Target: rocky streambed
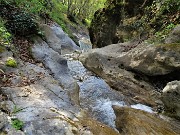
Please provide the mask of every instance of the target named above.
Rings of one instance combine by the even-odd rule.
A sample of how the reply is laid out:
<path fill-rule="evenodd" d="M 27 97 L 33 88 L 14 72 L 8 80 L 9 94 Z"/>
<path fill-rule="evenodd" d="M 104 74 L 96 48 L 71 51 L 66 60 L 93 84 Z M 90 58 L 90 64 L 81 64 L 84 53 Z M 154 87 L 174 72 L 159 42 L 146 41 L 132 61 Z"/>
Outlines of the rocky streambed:
<path fill-rule="evenodd" d="M 113 45 L 102 49 L 91 50 L 91 46 L 86 38 L 79 40 L 80 47 L 76 46 L 74 42 L 66 35 L 58 25 L 49 26 L 47 25 L 42 25 L 41 27 L 44 32 L 45 30 L 45 41 L 38 37 L 34 38 L 34 44 L 32 48 L 32 54 L 37 63 L 27 63 L 18 58 L 18 67 L 5 69 L 8 73 L 12 74 L 10 80 L 12 84 L 11 87 L 1 87 L 1 93 L 7 96 L 6 100 L 2 100 L 0 104 L 1 111 L 0 120 L 1 120 L 0 127 L 2 134 L 10 134 L 17 135 L 21 134 L 34 135 L 78 135 L 82 134 L 87 135 L 110 135 L 127 134 L 138 135 L 153 134 L 158 135 L 163 134 L 176 135 L 180 134 L 180 129 L 176 120 L 157 114 L 155 110 L 158 103 L 161 104 L 160 95 L 150 83 L 148 83 L 144 80 L 137 79 L 135 73 L 126 70 L 125 67 L 130 65 L 121 64 L 118 60 L 127 53 L 122 50 L 125 44 L 121 45 Z M 12 120 L 16 118 L 20 120 L 24 123 L 20 130 L 15 130 L 12 125 Z M 2 64 L 7 57 L 13 57 L 12 53 L 6 51 L 1 54 Z M 3 63 L 2 67 L 7 68 Z M 28 83 L 23 83 L 25 79 Z M 122 46 L 118 49 L 115 47 Z"/>

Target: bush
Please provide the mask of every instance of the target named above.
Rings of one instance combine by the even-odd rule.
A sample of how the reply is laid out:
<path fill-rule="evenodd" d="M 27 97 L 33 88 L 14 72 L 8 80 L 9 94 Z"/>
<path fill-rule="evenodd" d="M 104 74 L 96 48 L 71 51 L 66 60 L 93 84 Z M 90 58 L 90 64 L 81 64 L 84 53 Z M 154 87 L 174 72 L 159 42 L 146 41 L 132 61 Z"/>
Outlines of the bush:
<path fill-rule="evenodd" d="M 11 122 L 12 127 L 16 129 L 17 130 L 23 129 L 22 128 L 24 124 L 22 121 L 16 118 L 11 120 L 12 124 Z"/>
<path fill-rule="evenodd" d="M 8 20 L 5 24 L 6 28 L 10 31 L 16 35 L 26 36 L 27 35 L 33 34 L 37 34 L 38 30 L 38 26 L 37 24 L 29 13 L 22 11 L 17 11 L 11 14 L 11 18 L 8 18 L 11 20 Z"/>

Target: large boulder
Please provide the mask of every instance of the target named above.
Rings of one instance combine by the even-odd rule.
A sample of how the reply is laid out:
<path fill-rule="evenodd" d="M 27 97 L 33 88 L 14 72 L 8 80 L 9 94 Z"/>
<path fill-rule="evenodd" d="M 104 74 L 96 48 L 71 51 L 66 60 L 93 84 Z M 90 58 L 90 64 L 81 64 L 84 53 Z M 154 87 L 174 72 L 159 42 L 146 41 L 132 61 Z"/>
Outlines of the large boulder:
<path fill-rule="evenodd" d="M 77 46 L 74 41 L 70 38 L 69 37 L 62 29 L 61 27 L 56 24 L 55 24 L 51 26 L 44 24 L 42 25 L 40 25 L 40 27 L 44 34 L 46 41 L 52 49 L 60 54 L 71 53 L 77 50 L 80 50 L 80 47 Z"/>
<path fill-rule="evenodd" d="M 167 122 L 164 120 L 158 117 L 153 114 L 139 110 L 134 109 L 130 108 L 123 107 L 113 106 L 116 116 L 116 122 L 115 120 L 117 130 L 118 130 L 121 135 L 146 135 L 150 134 L 157 135 L 176 135 L 180 134 L 180 130 L 179 126 L 171 125 L 171 123 Z"/>
<path fill-rule="evenodd" d="M 165 111 L 168 115 L 178 118 L 180 118 L 180 100 L 179 102 L 180 98 L 180 81 L 171 81 L 173 82 L 169 82 L 163 90 L 162 99 L 163 102 L 165 107 Z"/>
<path fill-rule="evenodd" d="M 117 62 L 125 67 L 126 69 L 131 70 L 142 73 L 146 75 L 151 76 L 163 75 L 168 74 L 174 71 L 178 71 L 180 68 L 180 44 L 172 44 L 152 45 L 145 45 L 143 44 L 129 51 L 125 54 L 123 56 L 119 56 L 117 59 Z M 179 76 L 178 73 L 177 76 Z"/>
<path fill-rule="evenodd" d="M 135 102 L 153 106 L 155 105 L 156 95 L 153 87 L 144 81 L 142 79 L 140 76 L 134 73 L 130 72 L 126 70 L 123 63 L 118 60 L 125 55 L 127 53 L 126 50 L 134 44 L 130 43 L 122 43 L 120 44 L 116 44 L 108 46 L 98 49 L 94 49 L 88 52 L 81 55 L 80 58 L 81 62 L 83 63 L 85 67 L 94 72 L 101 77 L 113 88 L 117 90 L 122 92 L 125 95 L 131 98 L 131 100 L 135 101 Z"/>
<path fill-rule="evenodd" d="M 169 35 L 166 39 L 165 42 L 166 43 L 168 44 L 173 43 L 180 43 L 180 25 L 177 25 L 174 29 Z"/>
<path fill-rule="evenodd" d="M 105 8 L 99 10 L 95 12 L 94 17 L 91 23 L 91 25 L 89 29 L 89 33 L 91 41 L 93 45 L 93 48 L 100 48 L 114 43 L 123 42 L 123 36 L 117 34 L 117 30 L 117 27 L 120 25 L 124 25 L 123 18 L 124 20 L 124 14 L 126 14 L 126 18 L 131 18 L 138 15 L 143 13 L 142 10 L 143 8 L 152 3 L 152 0 L 145 1 L 143 0 L 124 0 L 126 1 L 120 0 L 107 0 L 105 4 Z M 125 32 L 126 30 L 124 29 L 128 29 L 130 28 L 129 26 L 124 28 L 123 29 Z M 118 30 L 118 31 L 122 31 L 122 28 L 121 30 Z M 131 30 L 132 32 L 132 28 L 131 26 Z"/>

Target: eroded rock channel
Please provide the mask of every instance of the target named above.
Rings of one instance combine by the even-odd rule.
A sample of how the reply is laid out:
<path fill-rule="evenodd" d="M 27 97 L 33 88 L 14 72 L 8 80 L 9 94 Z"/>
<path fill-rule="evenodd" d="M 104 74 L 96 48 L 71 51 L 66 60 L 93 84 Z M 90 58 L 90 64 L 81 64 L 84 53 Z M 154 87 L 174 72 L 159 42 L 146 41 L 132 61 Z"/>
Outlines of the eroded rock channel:
<path fill-rule="evenodd" d="M 161 103 L 160 99 L 160 95 L 151 84 L 143 80 L 139 80 L 135 77 L 135 73 L 128 71 L 124 67 L 133 68 L 135 66 L 131 57 L 127 57 L 123 58 L 127 53 L 131 54 L 133 50 L 129 52 L 123 52 L 122 43 L 106 47 L 102 49 L 95 49 L 91 50 L 91 46 L 88 41 L 88 39 L 80 39 L 80 48 L 66 35 L 58 25 L 49 26 L 47 25 L 40 26 L 45 32 L 46 41 L 44 41 L 38 37 L 34 39 L 34 44 L 32 48 L 32 54 L 37 63 L 31 64 L 33 63 L 24 62 L 20 59 L 18 60 L 19 64 L 15 70 L 14 68 L 7 70 L 13 75 L 11 81 L 14 85 L 11 87 L 1 87 L 1 93 L 8 95 L 7 100 L 1 101 L 1 110 L 6 110 L 0 114 L 1 123 L 0 128 L 4 134 L 17 135 L 21 134 L 34 135 L 82 135 L 114 135 L 123 134 L 141 135 L 150 133 L 156 135 L 163 134 L 176 135 L 180 134 L 180 129 L 178 125 L 178 121 L 173 120 L 169 118 L 161 117 L 155 111 L 157 103 Z M 11 125 L 9 120 L 14 118 L 17 118 L 24 122 L 24 126 L 17 132 Z M 7 57 L 12 57 L 11 53 L 4 52 L 1 56 L 3 61 Z M 25 78 L 31 82 L 27 84 L 21 85 Z M 122 62 L 127 59 L 133 63 L 122 63 Z M 140 130 L 134 130 L 138 127 L 142 127 Z M 170 71 L 169 67 L 164 71 Z M 117 46 L 121 46 L 118 51 Z M 162 68 L 160 63 L 159 68 Z M 120 53 L 122 55 L 116 55 Z"/>

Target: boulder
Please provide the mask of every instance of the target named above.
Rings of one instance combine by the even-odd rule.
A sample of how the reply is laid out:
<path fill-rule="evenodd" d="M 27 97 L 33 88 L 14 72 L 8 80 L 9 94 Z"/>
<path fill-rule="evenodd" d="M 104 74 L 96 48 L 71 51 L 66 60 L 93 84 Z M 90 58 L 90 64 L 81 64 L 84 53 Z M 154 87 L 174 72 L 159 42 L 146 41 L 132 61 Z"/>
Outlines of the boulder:
<path fill-rule="evenodd" d="M 166 113 L 171 116 L 173 117 L 180 118 L 180 100 L 179 102 L 180 98 L 180 81 L 171 81 L 173 82 L 169 82 L 163 90 L 162 99 L 162 100 L 164 104 L 165 109 L 165 113 Z"/>
<path fill-rule="evenodd" d="M 55 24 L 51 26 L 44 24 L 42 25 L 40 25 L 40 27 L 44 34 L 46 41 L 48 44 L 52 49 L 60 54 L 71 53 L 77 50 L 81 50 L 80 49 L 70 37 L 69 39 L 69 37 L 62 29 L 61 27 L 56 24 Z"/>
<path fill-rule="evenodd" d="M 133 46 L 133 44 L 131 43 L 123 43 L 119 44 L 115 44 L 107 46 L 103 48 L 98 49 L 94 49 L 86 53 L 83 53 L 80 57 L 81 62 L 83 63 L 85 67 L 94 72 L 105 80 L 112 88 L 122 92 L 124 95 L 130 97 L 134 102 L 148 105 L 153 106 L 155 105 L 156 96 L 157 96 L 154 88 L 150 85 L 144 81 L 142 79 L 139 75 L 126 70 L 124 64 L 119 61 L 120 58 L 124 56 L 127 52 L 126 51 L 127 47 Z"/>
<path fill-rule="evenodd" d="M 61 44 L 62 54 L 64 54 L 71 53 L 75 51 L 80 50 L 80 47 L 76 45 L 76 43 L 68 36 L 69 35 L 65 33 L 59 25 L 56 24 L 51 27 L 53 31 L 59 39 Z"/>
<path fill-rule="evenodd" d="M 174 43 L 180 43 L 180 25 L 177 25 L 169 35 L 166 39 L 165 42 L 165 43 L 169 44 Z"/>
<path fill-rule="evenodd" d="M 99 9 L 99 10 L 95 12 L 94 17 L 92 20 L 89 30 L 89 33 L 91 41 L 93 45 L 93 48 L 100 48 L 114 43 L 123 42 L 124 34 L 122 35 L 117 34 L 122 30 L 128 33 L 130 33 L 130 31 L 134 31 L 134 27 L 132 27 L 132 24 L 124 25 L 124 17 L 123 13 L 127 14 L 126 15 L 126 18 L 133 18 L 133 17 L 143 13 L 142 11 L 144 7 L 148 6 L 146 5 L 151 5 L 152 1 L 152 0 L 145 1 L 143 0 L 128 0 L 124 1 L 120 0 L 107 0 L 103 9 Z M 118 26 L 123 26 L 123 28 L 119 29 Z M 137 20 L 140 18 L 136 18 Z M 130 30 L 126 30 L 129 29 L 130 27 Z M 135 34 L 136 36 L 138 35 L 136 34 Z"/>
<path fill-rule="evenodd" d="M 135 71 L 150 76 L 165 75 L 177 70 L 177 72 L 180 68 L 180 44 L 172 44 L 152 45 L 148 45 L 142 44 L 137 47 L 129 51 L 125 54 L 123 56 L 119 56 L 116 61 L 120 64 L 124 66 L 126 69 Z"/>
<path fill-rule="evenodd" d="M 164 120 L 153 114 L 143 111 L 130 108 L 124 107 L 113 106 L 116 116 L 116 120 L 115 121 L 117 130 L 118 130 L 121 135 L 147 135 L 151 134 L 156 135 L 176 135 L 180 134 L 180 129 L 178 125 L 177 126 L 171 125 L 172 124 Z"/>
<path fill-rule="evenodd" d="M 61 42 L 59 38 L 58 38 L 54 32 L 51 27 L 45 24 L 41 25 L 40 24 L 40 28 L 44 33 L 45 38 L 47 43 L 52 49 L 60 54 L 61 54 Z"/>

